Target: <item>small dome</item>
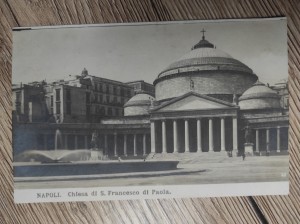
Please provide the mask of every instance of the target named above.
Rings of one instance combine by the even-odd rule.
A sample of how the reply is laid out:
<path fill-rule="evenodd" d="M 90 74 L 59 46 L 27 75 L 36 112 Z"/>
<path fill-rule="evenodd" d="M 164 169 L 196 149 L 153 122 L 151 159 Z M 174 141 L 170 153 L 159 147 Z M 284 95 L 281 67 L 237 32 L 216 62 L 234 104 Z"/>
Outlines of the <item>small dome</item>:
<path fill-rule="evenodd" d="M 242 110 L 253 109 L 271 109 L 280 108 L 280 102 L 279 100 L 280 98 L 276 92 L 262 83 L 258 81 L 252 86 L 252 87 L 245 91 L 239 99 L 239 105 Z"/>
<path fill-rule="evenodd" d="M 148 111 L 151 104 L 151 100 L 152 101 L 155 99 L 151 95 L 141 92 L 139 93 L 138 93 L 129 100 L 124 106 L 124 115 L 127 116 L 144 115 L 148 115 L 149 113 Z"/>

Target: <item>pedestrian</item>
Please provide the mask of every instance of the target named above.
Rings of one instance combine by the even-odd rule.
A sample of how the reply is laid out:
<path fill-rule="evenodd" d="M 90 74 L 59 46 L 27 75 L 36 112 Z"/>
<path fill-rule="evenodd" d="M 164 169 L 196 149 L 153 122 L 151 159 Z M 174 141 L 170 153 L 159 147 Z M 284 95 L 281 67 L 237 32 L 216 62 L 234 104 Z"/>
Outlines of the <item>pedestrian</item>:
<path fill-rule="evenodd" d="M 242 156 L 243 160 L 244 161 L 246 156 L 244 152 Z"/>

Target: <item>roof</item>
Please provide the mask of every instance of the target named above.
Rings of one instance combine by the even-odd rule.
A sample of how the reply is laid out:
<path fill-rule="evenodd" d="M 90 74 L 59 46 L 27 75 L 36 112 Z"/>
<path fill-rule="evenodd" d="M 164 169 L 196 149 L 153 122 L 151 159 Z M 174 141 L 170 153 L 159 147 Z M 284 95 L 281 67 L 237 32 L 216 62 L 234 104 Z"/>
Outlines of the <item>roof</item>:
<path fill-rule="evenodd" d="M 238 106 L 232 103 L 230 103 L 226 101 L 221 100 L 216 98 L 201 94 L 192 91 L 183 95 L 172 99 L 172 100 L 165 102 L 154 108 L 150 111 L 154 111 L 153 112 L 165 107 L 183 99 L 188 97 L 189 96 L 194 96 L 205 99 L 209 101 L 211 101 L 217 103 L 226 107 L 238 108 Z"/>
<path fill-rule="evenodd" d="M 148 94 L 141 92 L 142 93 L 138 93 L 129 100 L 124 106 L 124 107 L 135 106 L 148 106 L 150 105 L 152 100 L 154 100 L 154 97 Z"/>
<path fill-rule="evenodd" d="M 231 55 L 221 50 L 215 48 L 213 44 L 204 39 L 203 39 L 193 47 L 192 50 L 180 58 L 170 65 L 165 69 L 158 75 L 158 79 L 167 76 L 172 75 L 178 73 L 195 71 L 228 70 L 238 71 L 253 74 L 253 71 L 249 67 L 238 60 L 234 59 Z"/>
<path fill-rule="evenodd" d="M 239 99 L 239 105 L 241 110 L 254 110 L 260 109 L 258 110 L 273 109 L 279 109 L 281 108 L 279 95 L 273 90 L 269 87 L 262 83 L 258 81 L 254 84 L 254 85 L 244 92 L 240 98 Z"/>
<path fill-rule="evenodd" d="M 244 92 L 240 98 L 239 97 L 239 101 L 242 101 L 248 99 L 252 99 L 269 98 L 274 98 L 279 99 L 279 97 L 277 93 L 275 91 L 268 87 L 264 84 L 259 81 L 257 81 L 254 85 Z"/>

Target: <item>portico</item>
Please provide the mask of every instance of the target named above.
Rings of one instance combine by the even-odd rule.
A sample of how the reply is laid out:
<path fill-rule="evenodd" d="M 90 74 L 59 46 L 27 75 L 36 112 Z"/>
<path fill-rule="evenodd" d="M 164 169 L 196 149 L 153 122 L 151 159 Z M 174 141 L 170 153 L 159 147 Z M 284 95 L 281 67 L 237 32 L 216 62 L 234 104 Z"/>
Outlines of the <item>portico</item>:
<path fill-rule="evenodd" d="M 151 111 L 151 117 L 150 121 L 151 125 L 151 153 L 176 153 L 203 152 L 236 151 L 238 150 L 238 144 L 237 107 L 236 105 L 192 92 L 172 100 L 168 103 L 156 108 Z"/>
<path fill-rule="evenodd" d="M 226 116 L 228 117 L 207 117 L 183 119 L 181 118 L 174 119 L 154 120 L 151 121 L 151 132 L 156 134 L 151 137 L 151 145 L 152 153 L 179 153 L 200 152 L 237 151 L 238 142 L 237 141 L 237 137 L 232 136 L 238 132 L 236 122 L 234 121 L 235 117 Z M 225 128 L 231 132 L 226 134 Z M 179 125 L 180 130 L 177 129 Z"/>

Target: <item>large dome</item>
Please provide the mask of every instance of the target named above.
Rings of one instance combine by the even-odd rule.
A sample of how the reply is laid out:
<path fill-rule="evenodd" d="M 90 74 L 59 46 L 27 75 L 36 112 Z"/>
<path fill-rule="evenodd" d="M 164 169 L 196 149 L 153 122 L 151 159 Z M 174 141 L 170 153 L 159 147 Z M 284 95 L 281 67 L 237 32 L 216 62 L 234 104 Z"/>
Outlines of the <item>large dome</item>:
<path fill-rule="evenodd" d="M 252 86 L 252 85 L 257 79 L 257 77 L 250 68 L 241 62 L 235 59 L 227 53 L 215 48 L 215 46 L 208 41 L 203 36 L 202 40 L 192 47 L 192 50 L 174 62 L 161 72 L 154 82 L 156 93 L 156 101 L 164 100 L 173 98 L 184 94 L 192 90 L 198 93 L 207 95 L 218 96 L 222 96 L 226 95 L 232 97 L 233 94 L 241 95 L 245 90 Z M 193 82 L 193 88 L 191 89 L 190 82 Z"/>
<path fill-rule="evenodd" d="M 128 101 L 124 106 L 124 116 L 131 116 L 144 115 L 148 115 L 149 113 L 148 111 L 151 104 L 151 101 L 155 100 L 153 99 L 155 98 L 150 95 L 142 92 L 139 92 Z"/>
<path fill-rule="evenodd" d="M 280 104 L 280 98 L 278 94 L 275 91 L 268 87 L 264 84 L 258 81 L 252 86 L 252 87 L 245 91 L 241 97 L 239 99 L 239 105 L 241 109 L 241 110 L 258 109 L 277 109 L 281 107 Z"/>
<path fill-rule="evenodd" d="M 194 71 L 217 70 L 215 69 L 222 70 L 231 70 L 245 72 L 252 73 L 251 69 L 241 62 L 233 58 L 228 54 L 218 49 L 214 48 L 199 48 L 193 50 L 186 54 L 178 60 L 173 63 L 164 70 L 158 75 L 158 78 L 178 73 L 179 72 L 190 71 L 188 72 Z"/>

